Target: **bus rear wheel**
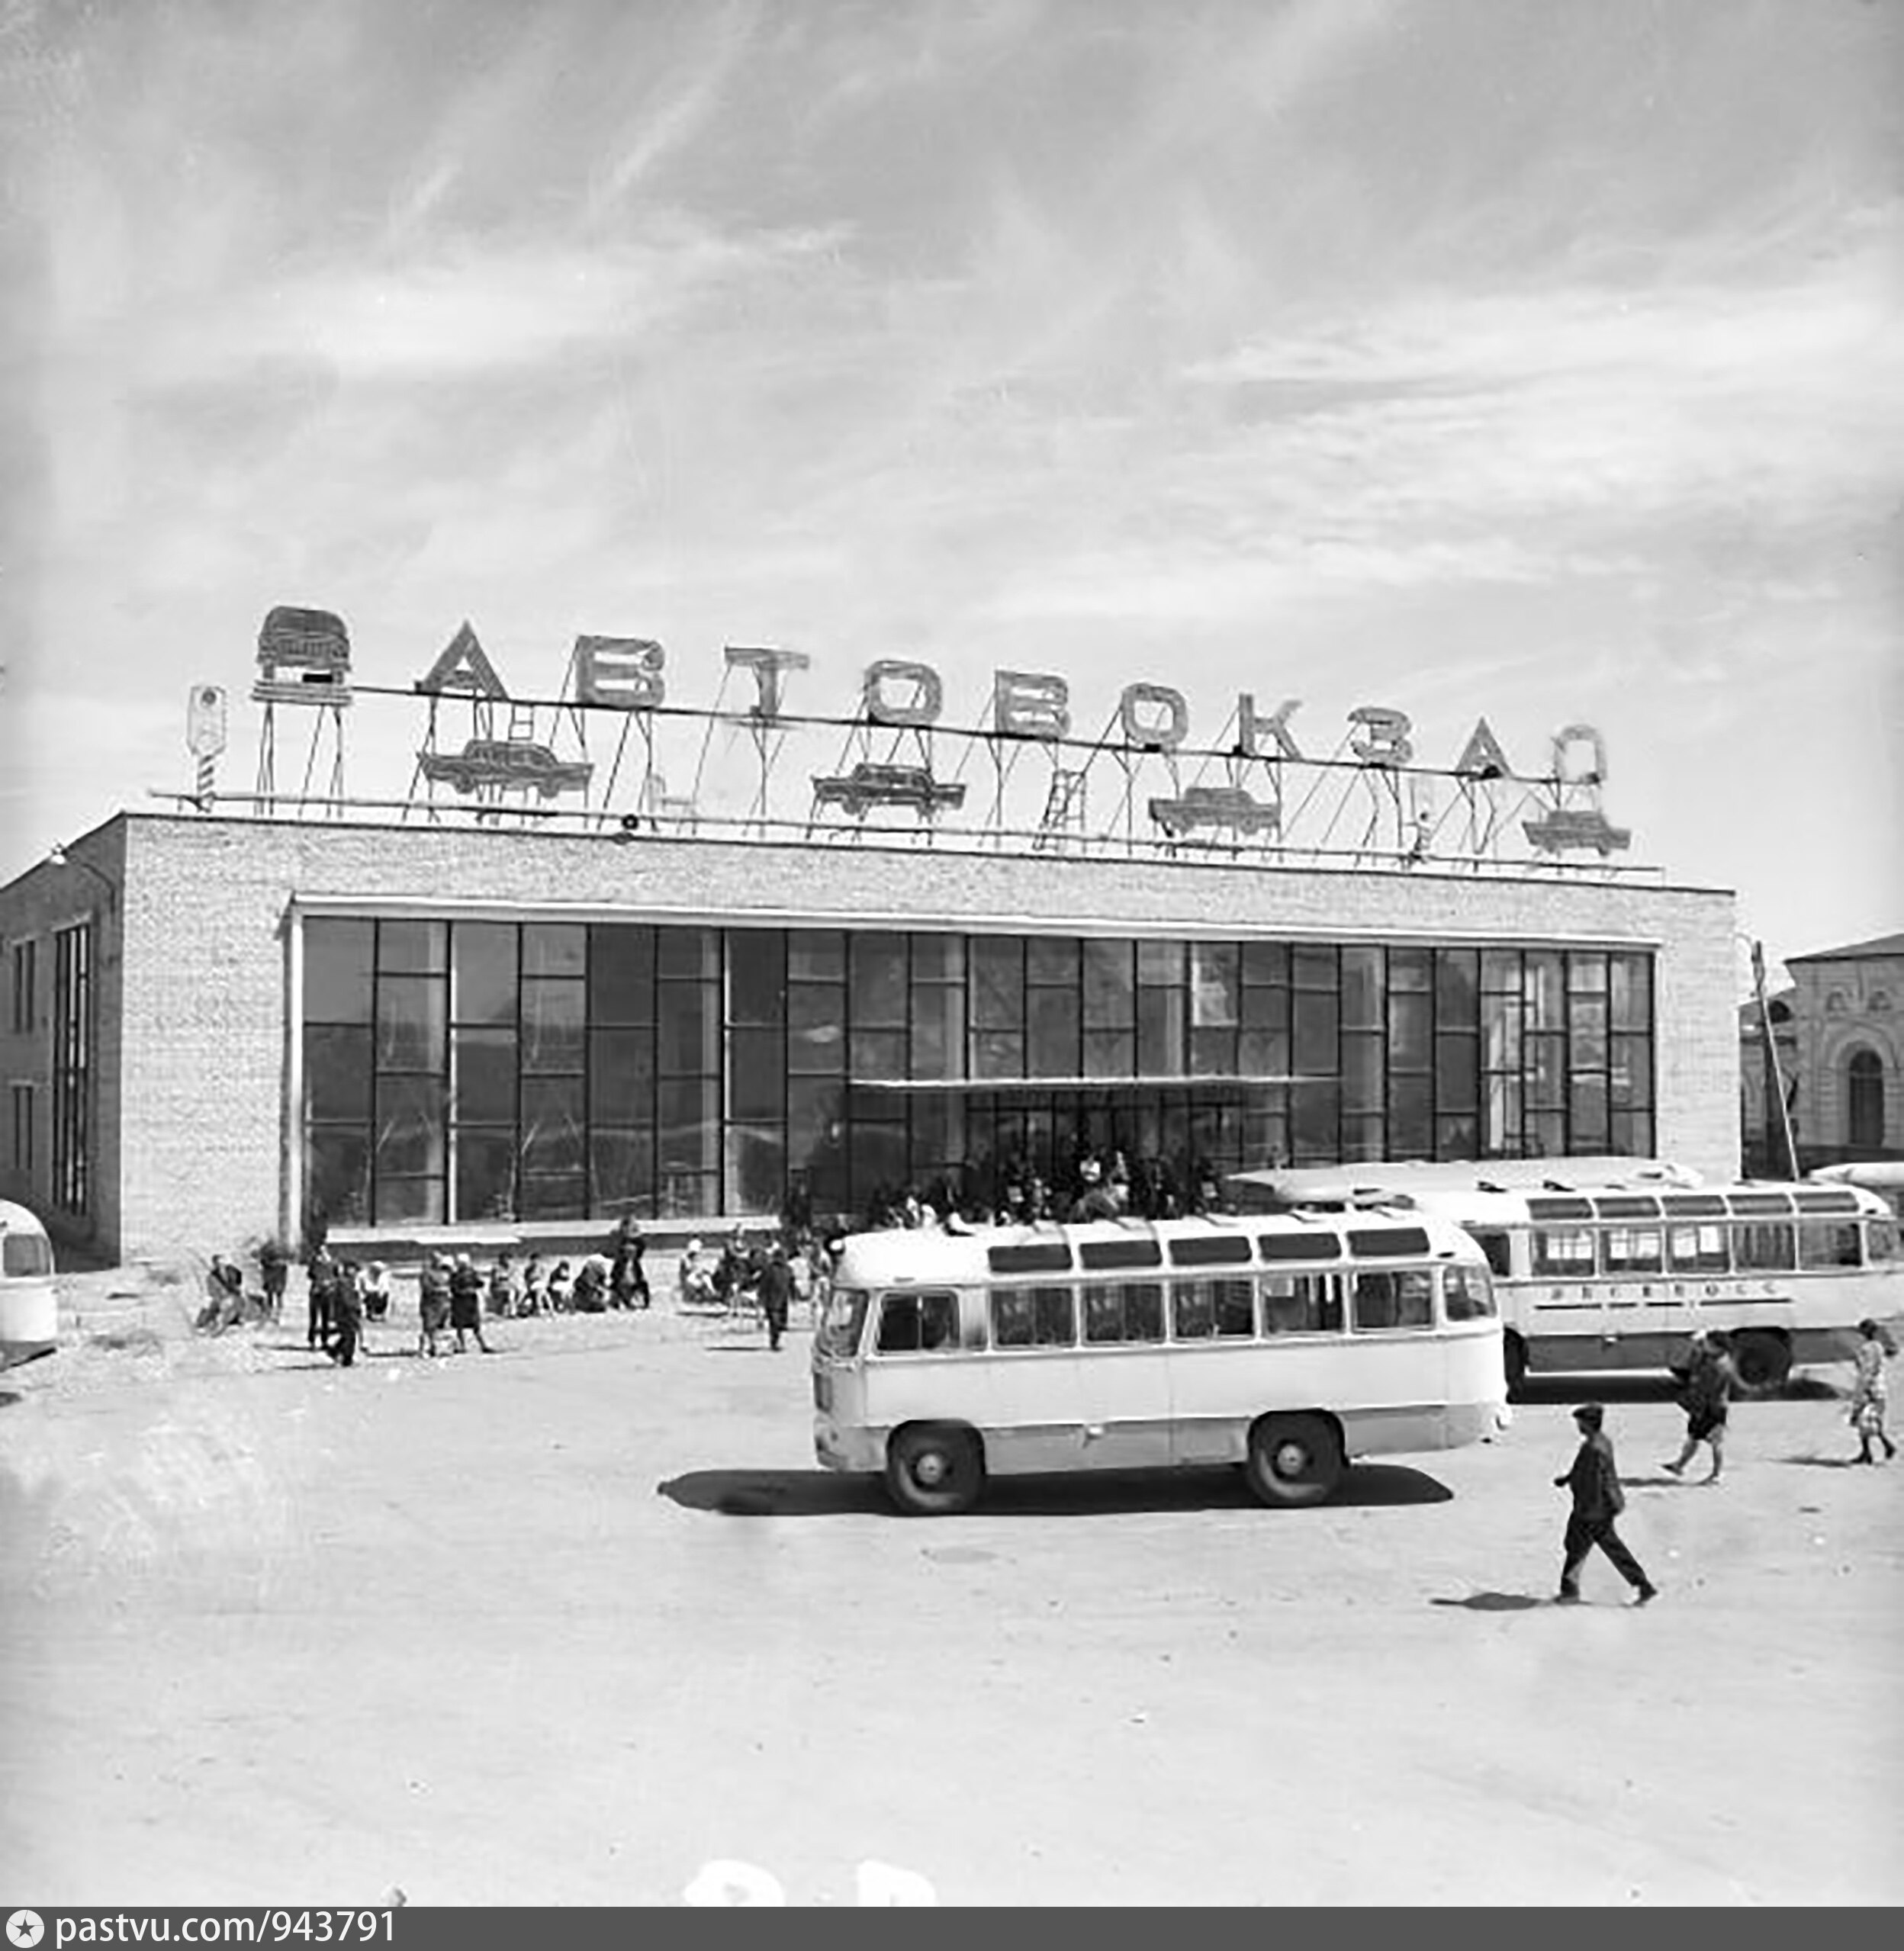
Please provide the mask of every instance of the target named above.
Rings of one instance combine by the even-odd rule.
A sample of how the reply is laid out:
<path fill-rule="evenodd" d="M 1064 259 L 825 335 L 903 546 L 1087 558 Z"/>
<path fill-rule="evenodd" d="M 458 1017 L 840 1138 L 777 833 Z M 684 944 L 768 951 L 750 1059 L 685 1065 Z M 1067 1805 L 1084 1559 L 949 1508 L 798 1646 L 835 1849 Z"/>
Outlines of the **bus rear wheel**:
<path fill-rule="evenodd" d="M 889 1496 L 903 1513 L 918 1515 L 953 1515 L 970 1509 L 976 1503 L 984 1479 L 983 1458 L 976 1436 L 968 1430 L 942 1425 L 918 1425 L 902 1428 L 889 1439 L 884 1478 Z"/>
<path fill-rule="evenodd" d="M 1253 1493 L 1265 1504 L 1280 1507 L 1311 1506 L 1324 1501 L 1339 1486 L 1346 1466 L 1340 1439 L 1329 1421 L 1317 1415 L 1269 1416 L 1259 1420 L 1251 1429 L 1245 1474 Z"/>
<path fill-rule="evenodd" d="M 1782 1387 L 1790 1377 L 1792 1364 L 1790 1349 L 1780 1337 L 1762 1330 L 1748 1330 L 1734 1337 L 1732 1348 L 1734 1363 L 1742 1385 L 1751 1390 L 1774 1390 Z"/>

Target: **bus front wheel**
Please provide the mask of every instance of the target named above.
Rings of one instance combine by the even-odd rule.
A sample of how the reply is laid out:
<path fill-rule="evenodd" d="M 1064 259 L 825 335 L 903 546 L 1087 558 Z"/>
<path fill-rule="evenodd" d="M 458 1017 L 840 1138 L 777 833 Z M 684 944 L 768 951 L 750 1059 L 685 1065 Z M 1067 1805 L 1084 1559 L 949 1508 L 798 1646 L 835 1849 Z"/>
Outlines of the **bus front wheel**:
<path fill-rule="evenodd" d="M 1346 1466 L 1341 1445 L 1335 1430 L 1326 1419 L 1313 1414 L 1266 1416 L 1251 1429 L 1245 1472 L 1251 1489 L 1262 1503 L 1274 1506 L 1304 1506 L 1326 1500 L 1339 1485 Z"/>
<path fill-rule="evenodd" d="M 1782 1387 L 1789 1377 L 1792 1364 L 1790 1348 L 1780 1337 L 1762 1330 L 1749 1330 L 1736 1336 L 1733 1345 L 1734 1361 L 1741 1384 L 1749 1390 L 1771 1390 Z"/>
<path fill-rule="evenodd" d="M 984 1479 L 983 1457 L 976 1438 L 970 1431 L 939 1425 L 919 1425 L 902 1428 L 889 1439 L 885 1474 L 888 1493 L 899 1510 L 910 1515 L 952 1515 L 968 1510 L 976 1503 Z"/>

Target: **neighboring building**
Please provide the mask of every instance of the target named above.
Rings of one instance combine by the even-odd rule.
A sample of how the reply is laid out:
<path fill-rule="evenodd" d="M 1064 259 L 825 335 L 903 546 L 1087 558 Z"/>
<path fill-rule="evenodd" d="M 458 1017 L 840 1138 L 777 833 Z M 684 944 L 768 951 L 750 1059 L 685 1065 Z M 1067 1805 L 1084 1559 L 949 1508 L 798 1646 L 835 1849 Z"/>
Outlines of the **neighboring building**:
<path fill-rule="evenodd" d="M 1267 1163 L 1605 1153 L 1661 1156 L 1720 1177 L 1738 1168 L 1740 1043 L 1732 1010 L 1734 903 L 1729 893 L 1561 875 L 1537 863 L 1510 873 L 990 852 L 979 847 L 825 846 L 654 833 L 631 838 L 503 825 L 124 812 L 0 891 L 0 965 L 11 989 L 0 1053 L 12 1101 L 0 1194 L 28 1200 L 63 1233 L 124 1258 L 229 1247 L 308 1223 L 375 1231 L 395 1250 L 429 1226 L 600 1230 L 629 1210 L 683 1232 L 776 1211 L 796 1191 L 822 1213 L 856 1214 L 883 1188 L 951 1178 L 979 1196 L 1014 1159 L 1061 1179 L 1079 1142 L 1219 1171 Z M 1899 1139 L 1893 1000 L 1904 990 L 1896 939 L 1791 965 L 1805 997 L 1803 1075 L 1827 1080 L 1805 1130 Z"/>
<path fill-rule="evenodd" d="M 1904 1003 L 1904 933 L 1786 959 L 1794 985 L 1789 1000 L 1796 1042 L 1794 1120 L 1801 1168 L 1846 1161 L 1904 1159 L 1904 1029 L 1899 1016 Z"/>

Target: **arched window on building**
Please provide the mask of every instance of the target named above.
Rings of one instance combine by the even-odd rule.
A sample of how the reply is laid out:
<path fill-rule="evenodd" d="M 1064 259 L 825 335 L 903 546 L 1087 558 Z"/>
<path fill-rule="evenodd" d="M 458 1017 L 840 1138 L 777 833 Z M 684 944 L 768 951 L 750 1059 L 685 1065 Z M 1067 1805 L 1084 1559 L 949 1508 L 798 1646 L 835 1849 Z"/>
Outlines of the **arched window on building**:
<path fill-rule="evenodd" d="M 1885 1111 L 1883 1071 L 1880 1057 L 1869 1048 L 1859 1048 L 1851 1055 L 1847 1066 L 1848 1143 L 1854 1152 L 1873 1152 L 1882 1149 L 1884 1141 Z"/>

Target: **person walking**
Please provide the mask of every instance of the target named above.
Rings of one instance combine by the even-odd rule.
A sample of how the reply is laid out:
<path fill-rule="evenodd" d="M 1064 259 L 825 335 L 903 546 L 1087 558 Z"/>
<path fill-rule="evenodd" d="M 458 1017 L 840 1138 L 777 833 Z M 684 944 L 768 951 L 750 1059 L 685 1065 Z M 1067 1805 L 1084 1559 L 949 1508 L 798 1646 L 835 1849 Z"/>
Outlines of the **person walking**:
<path fill-rule="evenodd" d="M 266 1240 L 259 1248 L 258 1255 L 262 1292 L 268 1316 L 275 1324 L 281 1315 L 288 1279 L 289 1261 L 284 1247 L 275 1238 Z"/>
<path fill-rule="evenodd" d="M 458 1254 L 449 1275 L 451 1325 L 455 1332 L 456 1353 L 466 1352 L 465 1334 L 473 1333 L 478 1348 L 485 1354 L 493 1352 L 482 1333 L 481 1308 L 485 1283 L 468 1252 Z"/>
<path fill-rule="evenodd" d="M 1860 1438 L 1861 1453 L 1855 1462 L 1864 1464 L 1874 1464 L 1873 1442 L 1882 1445 L 1886 1461 L 1895 1458 L 1897 1447 L 1886 1431 L 1887 1387 L 1885 1365 L 1890 1352 L 1874 1319 L 1867 1318 L 1857 1325 L 1861 1339 L 1856 1354 L 1856 1374 L 1848 1417 Z"/>
<path fill-rule="evenodd" d="M 1626 1505 L 1612 1445 L 1603 1432 L 1604 1409 L 1596 1403 L 1577 1407 L 1573 1414 L 1581 1433 L 1581 1445 L 1568 1471 L 1553 1480 L 1555 1487 L 1571 1490 L 1573 1505 L 1564 1536 L 1564 1557 L 1558 1600 L 1561 1604 L 1580 1603 L 1580 1573 L 1590 1551 L 1597 1545 L 1635 1590 L 1636 1604 L 1644 1605 L 1657 1596 L 1657 1589 L 1617 1533 L 1616 1521 Z"/>
<path fill-rule="evenodd" d="M 1730 1397 L 1735 1373 L 1724 1337 L 1718 1332 L 1700 1329 L 1693 1332 L 1683 1400 L 1687 1420 L 1684 1445 L 1677 1458 L 1662 1466 L 1672 1476 L 1680 1477 L 1703 1442 L 1710 1448 L 1712 1463 L 1706 1483 L 1718 1482 L 1722 1473 Z"/>
<path fill-rule="evenodd" d="M 320 1245 L 310 1256 L 307 1267 L 308 1309 L 307 1314 L 307 1347 L 313 1350 L 329 1348 L 336 1293 L 341 1280 L 338 1264 L 326 1247 Z"/>
<path fill-rule="evenodd" d="M 450 1271 L 446 1259 L 440 1252 L 430 1254 L 421 1270 L 419 1284 L 420 1354 L 434 1358 L 439 1353 L 437 1337 L 449 1324 L 452 1315 Z"/>
<path fill-rule="evenodd" d="M 362 1330 L 363 1304 L 359 1283 L 359 1270 L 346 1264 L 333 1294 L 330 1354 L 339 1367 L 353 1366 Z"/>
<path fill-rule="evenodd" d="M 784 1246 L 777 1242 L 768 1252 L 759 1277 L 758 1290 L 770 1352 L 778 1352 L 786 1328 L 793 1285 L 792 1272 Z"/>

